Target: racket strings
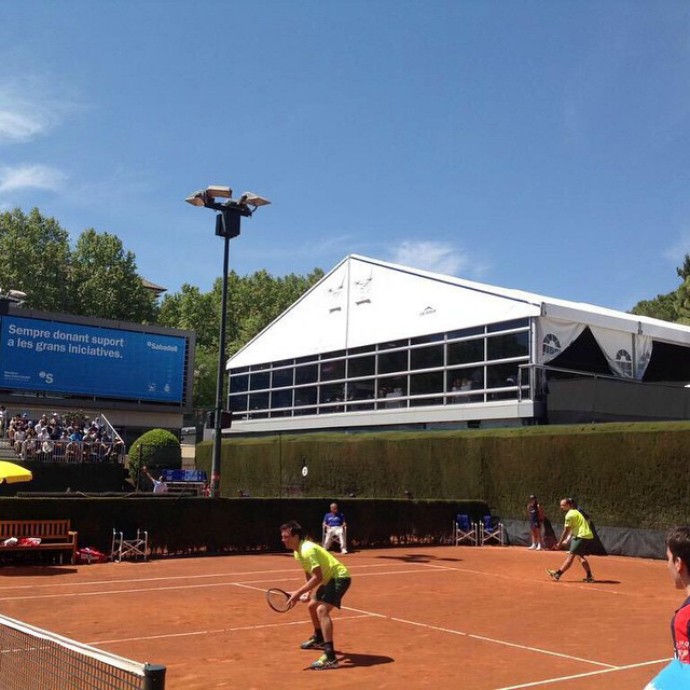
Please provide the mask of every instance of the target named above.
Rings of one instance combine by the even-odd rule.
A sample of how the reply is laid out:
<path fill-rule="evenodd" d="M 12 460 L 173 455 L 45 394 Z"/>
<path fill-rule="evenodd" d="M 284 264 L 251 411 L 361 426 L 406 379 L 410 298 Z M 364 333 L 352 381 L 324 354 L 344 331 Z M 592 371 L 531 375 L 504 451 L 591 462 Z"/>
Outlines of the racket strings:
<path fill-rule="evenodd" d="M 290 608 L 288 604 L 289 595 L 281 589 L 271 589 L 266 592 L 266 598 L 270 607 L 277 611 L 283 612 L 288 610 Z"/>

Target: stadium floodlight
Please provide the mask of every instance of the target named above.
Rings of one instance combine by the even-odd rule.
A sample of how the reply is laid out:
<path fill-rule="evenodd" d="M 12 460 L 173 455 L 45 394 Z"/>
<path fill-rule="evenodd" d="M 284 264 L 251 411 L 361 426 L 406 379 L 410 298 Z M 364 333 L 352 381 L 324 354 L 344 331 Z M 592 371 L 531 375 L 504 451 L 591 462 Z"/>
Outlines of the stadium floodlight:
<path fill-rule="evenodd" d="M 213 185 L 209 185 L 206 190 L 207 194 L 211 197 L 215 198 L 216 197 L 228 198 L 228 199 L 232 198 L 232 189 L 227 186 Z"/>
<path fill-rule="evenodd" d="M 207 199 L 205 190 L 199 190 L 185 199 L 186 202 L 192 205 L 197 206 L 205 206 Z"/>
<path fill-rule="evenodd" d="M 220 325 L 218 346 L 219 352 L 214 419 L 214 432 L 210 487 L 209 496 L 215 498 L 220 496 L 220 476 L 222 431 L 223 419 L 232 419 L 224 409 L 223 396 L 225 373 L 225 357 L 229 260 L 229 239 L 240 235 L 240 222 L 242 217 L 251 217 L 255 209 L 271 203 L 267 199 L 251 192 L 245 192 L 239 200 L 232 199 L 232 190 L 229 186 L 209 185 L 206 189 L 197 191 L 184 200 L 194 206 L 209 208 L 219 212 L 216 218 L 216 235 L 224 237 L 224 249 Z M 221 203 L 215 199 L 227 199 Z"/>
<path fill-rule="evenodd" d="M 268 205 L 271 203 L 269 200 L 251 192 L 245 192 L 242 196 L 239 201 L 240 204 L 246 204 L 257 208 L 261 206 Z"/>

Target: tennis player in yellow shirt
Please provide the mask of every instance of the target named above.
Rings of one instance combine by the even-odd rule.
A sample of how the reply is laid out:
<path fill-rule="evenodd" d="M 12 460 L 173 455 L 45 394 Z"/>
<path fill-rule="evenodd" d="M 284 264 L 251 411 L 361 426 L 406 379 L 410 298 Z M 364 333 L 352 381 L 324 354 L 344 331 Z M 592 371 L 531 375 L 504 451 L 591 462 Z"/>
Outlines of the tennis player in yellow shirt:
<path fill-rule="evenodd" d="M 314 670 L 320 670 L 338 668 L 338 663 L 335 655 L 333 637 L 333 624 L 330 613 L 333 608 L 340 608 L 342 598 L 351 584 L 350 574 L 346 566 L 318 544 L 304 538 L 302 526 L 294 520 L 281 525 L 281 540 L 286 548 L 293 551 L 294 558 L 298 561 L 305 572 L 307 582 L 298 589 L 291 593 L 288 603 L 290 607 L 299 601 L 308 602 L 308 609 L 314 628 L 314 633 L 310 639 L 301 644 L 301 649 L 322 649 L 325 653 L 309 667 Z"/>
<path fill-rule="evenodd" d="M 564 529 L 560 538 L 554 549 L 559 550 L 569 540 L 568 555 L 558 570 L 546 570 L 552 580 L 558 581 L 561 577 L 571 566 L 577 555 L 586 574 L 583 582 L 595 582 L 586 555 L 589 551 L 594 540 L 594 536 L 588 520 L 577 508 L 576 502 L 571 498 L 565 498 L 560 501 L 560 508 L 566 513 Z"/>

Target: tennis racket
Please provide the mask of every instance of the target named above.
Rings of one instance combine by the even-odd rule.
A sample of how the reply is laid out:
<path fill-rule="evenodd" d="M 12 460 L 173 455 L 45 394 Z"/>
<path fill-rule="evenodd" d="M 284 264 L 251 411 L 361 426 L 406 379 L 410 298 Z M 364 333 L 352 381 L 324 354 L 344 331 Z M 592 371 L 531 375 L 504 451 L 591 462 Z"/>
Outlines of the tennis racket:
<path fill-rule="evenodd" d="M 287 611 L 293 606 L 287 603 L 291 595 L 279 588 L 271 588 L 265 592 L 267 602 L 272 610 L 282 613 Z"/>

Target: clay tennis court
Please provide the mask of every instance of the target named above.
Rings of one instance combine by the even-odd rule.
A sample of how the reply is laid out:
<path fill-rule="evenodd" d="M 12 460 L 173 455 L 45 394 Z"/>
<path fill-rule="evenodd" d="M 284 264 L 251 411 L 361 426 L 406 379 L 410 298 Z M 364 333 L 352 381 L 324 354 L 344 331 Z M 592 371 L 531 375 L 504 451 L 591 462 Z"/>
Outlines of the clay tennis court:
<path fill-rule="evenodd" d="M 521 547 L 446 547 L 372 549 L 342 556 L 354 576 L 342 610 L 333 615 L 340 668 L 321 672 L 304 670 L 321 652 L 299 650 L 299 644 L 313 632 L 302 605 L 282 615 L 268 608 L 263 591 L 273 585 L 288 590 L 305 581 L 290 553 L 161 560 L 55 567 L 6 567 L 0 570 L 0 613 L 138 661 L 167 665 L 167 688 L 185 690 L 223 688 L 410 688 L 454 687 L 475 690 L 550 688 L 556 690 L 641 689 L 671 657 L 669 619 L 684 597 L 674 590 L 664 562 L 619 557 L 591 558 L 596 584 L 581 584 L 582 570 L 575 565 L 558 584 L 550 581 L 544 568 L 560 565 L 563 553 L 529 551 Z"/>

